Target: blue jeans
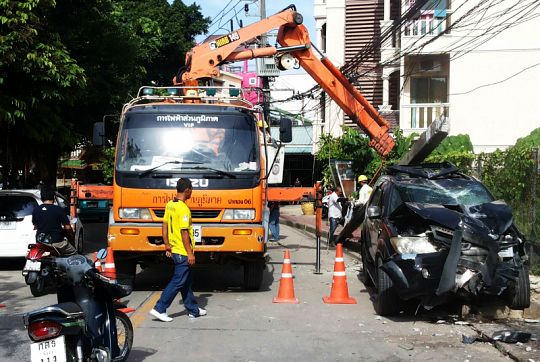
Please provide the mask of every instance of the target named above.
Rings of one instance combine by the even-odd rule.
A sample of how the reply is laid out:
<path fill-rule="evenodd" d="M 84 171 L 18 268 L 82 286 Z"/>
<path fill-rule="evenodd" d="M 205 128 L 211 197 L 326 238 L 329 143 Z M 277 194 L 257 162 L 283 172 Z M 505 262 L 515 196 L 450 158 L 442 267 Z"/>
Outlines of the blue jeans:
<path fill-rule="evenodd" d="M 279 220 L 280 214 L 280 210 L 277 208 L 270 210 L 269 221 L 269 228 L 273 239 L 275 240 L 279 240 L 280 230 Z"/>
<path fill-rule="evenodd" d="M 160 313 L 165 313 L 167 309 L 171 304 L 178 293 L 180 291 L 183 300 L 183 304 L 190 314 L 197 316 L 199 315 L 199 308 L 191 288 L 192 282 L 191 268 L 188 263 L 188 258 L 189 257 L 173 253 L 172 256 L 175 267 L 174 268 L 174 273 L 168 284 L 163 291 L 154 309 Z"/>
<path fill-rule="evenodd" d="M 338 224 L 340 218 L 329 218 L 329 244 L 333 244 L 334 242 L 335 237 L 334 234 Z"/>

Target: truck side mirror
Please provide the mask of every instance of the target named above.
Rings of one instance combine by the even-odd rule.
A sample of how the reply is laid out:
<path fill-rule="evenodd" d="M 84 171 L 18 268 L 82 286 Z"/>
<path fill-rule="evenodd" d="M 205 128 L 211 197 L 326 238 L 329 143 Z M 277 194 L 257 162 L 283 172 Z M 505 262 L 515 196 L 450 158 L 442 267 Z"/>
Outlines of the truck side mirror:
<path fill-rule="evenodd" d="M 292 140 L 292 120 L 289 118 L 281 118 L 280 121 L 280 141 L 284 143 L 290 143 Z"/>
<path fill-rule="evenodd" d="M 105 132 L 104 126 L 104 122 L 102 121 L 100 122 L 95 122 L 93 126 L 93 134 L 92 141 L 93 145 L 98 146 L 104 146 Z"/>

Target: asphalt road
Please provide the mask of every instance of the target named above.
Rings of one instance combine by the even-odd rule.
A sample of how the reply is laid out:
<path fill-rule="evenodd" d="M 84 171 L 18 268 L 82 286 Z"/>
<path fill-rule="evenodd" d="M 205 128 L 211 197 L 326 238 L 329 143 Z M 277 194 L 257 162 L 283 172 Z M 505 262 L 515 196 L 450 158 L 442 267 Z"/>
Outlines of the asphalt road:
<path fill-rule="evenodd" d="M 416 317 L 413 311 L 391 319 L 378 317 L 373 310 L 373 290 L 367 289 L 359 278 L 359 256 L 351 250 L 345 253 L 346 274 L 349 294 L 358 301 L 355 305 L 324 304 L 321 298 L 331 292 L 335 251 L 324 246 L 321 255 L 321 274 L 315 274 L 315 242 L 312 236 L 282 225 L 283 239 L 269 246 L 269 259 L 261 291 L 248 293 L 242 289 L 242 266 L 196 268 L 195 273 L 195 294 L 201 306 L 208 310 L 208 316 L 190 320 L 177 297 L 168 312 L 175 319 L 169 323 L 158 322 L 148 315 L 169 277 L 171 268 L 165 265 L 148 268 L 138 274 L 134 291 L 125 301 L 138 310 L 131 315 L 135 330 L 134 348 L 128 361 L 276 361 L 287 360 L 310 361 L 429 361 L 433 360 L 456 361 L 499 361 L 510 360 L 488 343 L 462 344 L 462 335 L 475 335 L 474 330 L 468 326 L 442 322 L 451 311 L 443 310 L 421 311 Z M 0 273 L 0 351 L 0 361 L 29 361 L 29 341 L 22 323 L 22 315 L 26 312 L 55 302 L 55 295 L 33 298 L 20 273 L 21 262 L 2 263 Z M 276 304 L 271 301 L 278 293 L 284 249 L 290 250 L 293 267 L 294 290 L 300 304 Z M 103 240 L 96 236 L 88 247 L 97 249 Z M 85 237 L 94 238 L 88 231 Z"/>

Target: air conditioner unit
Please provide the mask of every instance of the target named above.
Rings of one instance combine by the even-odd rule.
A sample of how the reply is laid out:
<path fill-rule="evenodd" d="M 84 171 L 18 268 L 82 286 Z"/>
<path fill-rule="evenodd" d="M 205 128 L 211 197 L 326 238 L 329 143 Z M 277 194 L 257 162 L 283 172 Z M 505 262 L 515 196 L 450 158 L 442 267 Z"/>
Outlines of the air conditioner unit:
<path fill-rule="evenodd" d="M 279 76 L 280 72 L 275 63 L 274 58 L 257 58 L 256 63 L 257 75 L 260 76 L 272 77 Z"/>

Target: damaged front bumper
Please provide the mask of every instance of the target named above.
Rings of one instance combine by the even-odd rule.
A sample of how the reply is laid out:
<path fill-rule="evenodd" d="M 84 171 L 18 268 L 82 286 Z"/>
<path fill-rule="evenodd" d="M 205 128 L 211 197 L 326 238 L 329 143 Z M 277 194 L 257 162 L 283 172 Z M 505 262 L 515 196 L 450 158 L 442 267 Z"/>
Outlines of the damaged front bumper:
<path fill-rule="evenodd" d="M 505 250 L 504 258 L 495 253 L 497 260 L 494 262 L 486 260 L 485 262 L 474 261 L 467 255 L 458 255 L 456 263 L 452 263 L 451 250 L 444 250 L 437 252 L 422 254 L 396 254 L 384 263 L 381 268 L 391 279 L 400 298 L 406 300 L 416 298 L 422 298 L 424 304 L 436 305 L 443 302 L 448 295 L 459 292 L 475 295 L 481 294 L 502 295 L 508 288 L 513 286 L 522 266 L 518 254 L 509 258 L 509 252 Z"/>

